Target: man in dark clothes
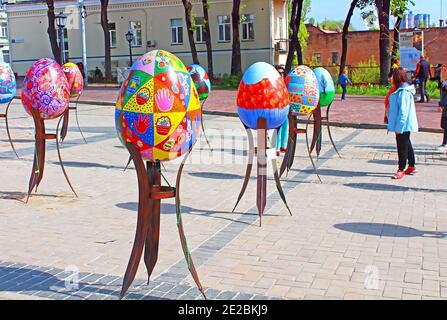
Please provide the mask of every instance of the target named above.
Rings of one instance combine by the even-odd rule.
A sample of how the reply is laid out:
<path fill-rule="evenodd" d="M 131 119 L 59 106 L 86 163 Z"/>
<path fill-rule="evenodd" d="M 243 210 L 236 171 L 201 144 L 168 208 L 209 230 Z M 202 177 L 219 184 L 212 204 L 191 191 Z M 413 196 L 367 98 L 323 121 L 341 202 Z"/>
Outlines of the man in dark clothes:
<path fill-rule="evenodd" d="M 421 56 L 415 72 L 414 79 L 418 78 L 421 93 L 421 97 L 419 101 L 417 102 L 424 103 L 426 97 L 428 103 L 429 101 L 430 103 L 430 98 L 426 89 L 427 80 L 429 79 L 430 75 L 430 65 L 427 60 L 425 60 L 424 56 Z"/>

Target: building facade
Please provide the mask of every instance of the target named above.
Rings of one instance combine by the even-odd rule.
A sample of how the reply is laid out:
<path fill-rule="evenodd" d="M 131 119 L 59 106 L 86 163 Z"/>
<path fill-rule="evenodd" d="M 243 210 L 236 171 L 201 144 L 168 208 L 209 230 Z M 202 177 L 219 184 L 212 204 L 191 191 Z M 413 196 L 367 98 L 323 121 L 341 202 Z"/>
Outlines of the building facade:
<path fill-rule="evenodd" d="M 181 0 L 110 0 L 108 14 L 111 40 L 112 68 L 115 73 L 117 67 L 126 67 L 129 63 L 129 45 L 124 35 L 130 30 L 134 35 L 132 50 L 134 58 L 154 49 L 163 49 L 178 55 L 187 65 L 192 62 L 186 26 L 184 9 Z M 240 33 L 242 62 L 243 70 L 258 60 L 280 65 L 285 62 L 287 50 L 286 43 L 288 29 L 287 0 L 242 0 Z M 9 24 L 11 61 L 14 71 L 23 76 L 32 63 L 42 57 L 52 57 L 48 33 L 47 7 L 44 1 L 24 1 L 8 5 L 6 9 Z M 210 0 L 209 14 L 213 52 L 214 71 L 217 76 L 230 73 L 231 67 L 232 30 L 231 23 L 232 0 Z M 104 38 L 100 20 L 100 0 L 84 0 L 84 5 L 87 11 L 86 20 L 86 40 L 87 62 L 89 74 L 97 67 L 104 69 Z M 82 62 L 82 38 L 80 24 L 81 19 L 78 1 L 71 1 L 55 1 L 57 15 L 62 10 L 68 17 L 67 27 L 64 31 L 66 54 L 71 62 Z M 194 36 L 201 66 L 207 67 L 207 54 L 202 25 L 203 13 L 201 0 L 192 0 L 193 12 L 197 27 Z"/>
<path fill-rule="evenodd" d="M 309 33 L 308 44 L 304 52 L 305 61 L 311 61 L 315 64 L 327 66 L 338 65 L 340 62 L 342 47 L 342 32 L 329 32 L 320 29 L 312 25 L 306 25 Z M 355 31 L 348 34 L 348 46 L 347 65 L 354 66 L 361 64 L 373 59 L 379 65 L 379 31 Z M 431 28 L 423 30 L 424 34 L 424 48 L 425 54 L 431 64 L 447 64 L 447 55 L 444 53 L 447 52 L 447 28 Z M 391 30 L 390 39 L 390 48 L 394 38 L 394 34 Z"/>
<path fill-rule="evenodd" d="M 0 61 L 2 61 L 6 63 L 10 63 L 10 53 L 9 49 L 8 32 L 7 20 L 7 16 L 6 12 L 2 9 L 1 11 L 0 9 Z"/>

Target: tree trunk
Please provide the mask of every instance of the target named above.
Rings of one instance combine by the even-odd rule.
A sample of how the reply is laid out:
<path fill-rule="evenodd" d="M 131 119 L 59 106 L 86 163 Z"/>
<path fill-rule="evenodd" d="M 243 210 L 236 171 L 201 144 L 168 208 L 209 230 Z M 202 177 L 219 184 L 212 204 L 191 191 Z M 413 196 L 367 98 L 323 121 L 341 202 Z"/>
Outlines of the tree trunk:
<path fill-rule="evenodd" d="M 191 50 L 192 58 L 194 64 L 200 64 L 199 61 L 194 39 L 194 32 L 192 26 L 192 5 L 190 1 L 188 0 L 182 0 L 185 12 L 185 17 L 186 23 L 189 42 Z"/>
<path fill-rule="evenodd" d="M 402 19 L 400 16 L 397 16 L 397 18 L 394 26 L 393 37 L 392 57 L 392 59 L 390 59 L 395 61 L 397 58 L 397 52 L 399 48 L 399 30 Z"/>
<path fill-rule="evenodd" d="M 213 66 L 212 44 L 211 39 L 211 34 L 209 22 L 209 11 L 208 13 L 209 5 L 207 1 L 208 0 L 202 0 L 204 17 L 205 39 L 207 50 L 208 76 L 209 74 L 210 79 L 214 79 Z"/>
<path fill-rule="evenodd" d="M 388 76 L 390 69 L 390 32 L 389 27 L 390 5 L 390 0 L 375 0 L 376 7 L 377 7 L 380 30 L 379 46 L 380 52 L 380 83 L 384 85 L 388 85 Z"/>
<path fill-rule="evenodd" d="M 290 22 L 290 27 L 292 31 L 290 35 L 289 51 L 286 62 L 285 71 L 286 74 L 289 73 L 292 67 L 294 55 L 296 51 L 298 60 L 298 64 L 303 64 L 303 60 L 301 47 L 298 36 L 301 20 L 303 4 L 303 0 L 293 0 L 292 7 L 291 17 Z"/>
<path fill-rule="evenodd" d="M 355 8 L 356 8 L 358 1 L 359 0 L 352 0 L 351 5 L 345 20 L 342 33 L 342 52 L 340 60 L 340 66 L 339 75 L 341 75 L 342 74 L 344 69 L 345 69 L 348 50 L 348 35 L 350 22 Z"/>
<path fill-rule="evenodd" d="M 240 23 L 240 8 L 241 0 L 233 0 L 232 21 L 232 33 L 233 35 L 232 52 L 231 75 L 238 75 L 242 74 L 241 56 L 240 43 L 239 27 Z"/>
<path fill-rule="evenodd" d="M 48 8 L 47 13 L 48 21 L 48 25 L 47 34 L 48 32 L 51 47 L 54 58 L 57 62 L 61 64 L 60 57 L 60 50 L 59 45 L 57 40 L 57 36 L 55 24 L 55 13 L 54 0 L 46 0 L 46 3 Z"/>
<path fill-rule="evenodd" d="M 103 29 L 104 37 L 105 60 L 105 77 L 107 81 L 111 81 L 112 77 L 111 58 L 110 34 L 109 30 L 108 17 L 108 8 L 109 0 L 101 0 L 101 25 Z"/>

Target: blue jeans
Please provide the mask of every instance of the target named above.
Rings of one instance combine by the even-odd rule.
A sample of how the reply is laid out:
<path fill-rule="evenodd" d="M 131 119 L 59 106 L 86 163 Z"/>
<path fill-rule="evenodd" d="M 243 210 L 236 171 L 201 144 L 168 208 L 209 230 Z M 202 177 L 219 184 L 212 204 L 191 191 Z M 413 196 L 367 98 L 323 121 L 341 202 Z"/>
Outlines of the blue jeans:
<path fill-rule="evenodd" d="M 342 90 L 342 95 L 341 99 L 344 100 L 346 99 L 346 94 L 347 88 L 346 90 L 347 86 L 348 85 L 344 84 L 345 85 L 341 84 Z"/>
<path fill-rule="evenodd" d="M 286 149 L 288 140 L 289 130 L 289 120 L 287 117 L 286 119 L 282 126 L 278 129 L 277 128 L 276 148 L 277 152 L 278 150 L 279 152 L 280 148 Z"/>

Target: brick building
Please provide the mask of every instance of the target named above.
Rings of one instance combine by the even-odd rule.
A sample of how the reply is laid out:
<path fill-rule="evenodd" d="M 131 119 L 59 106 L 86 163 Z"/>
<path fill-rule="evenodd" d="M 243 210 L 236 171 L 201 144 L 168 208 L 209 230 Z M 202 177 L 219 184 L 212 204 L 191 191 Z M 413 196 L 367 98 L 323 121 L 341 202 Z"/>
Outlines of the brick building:
<path fill-rule="evenodd" d="M 320 65 L 328 65 L 339 64 L 342 47 L 342 33 L 338 32 L 322 30 L 308 23 L 306 26 L 309 33 L 308 45 L 304 52 L 305 61 L 313 61 Z M 349 32 L 347 65 L 356 66 L 361 62 L 365 62 L 374 57 L 377 64 L 379 61 L 379 31 L 356 31 Z M 424 29 L 424 39 L 425 53 L 428 59 L 431 64 L 443 63 L 447 63 L 447 28 L 431 28 L 429 29 Z M 393 39 L 393 32 L 391 32 L 391 39 Z M 390 42 L 392 46 L 392 40 Z"/>

